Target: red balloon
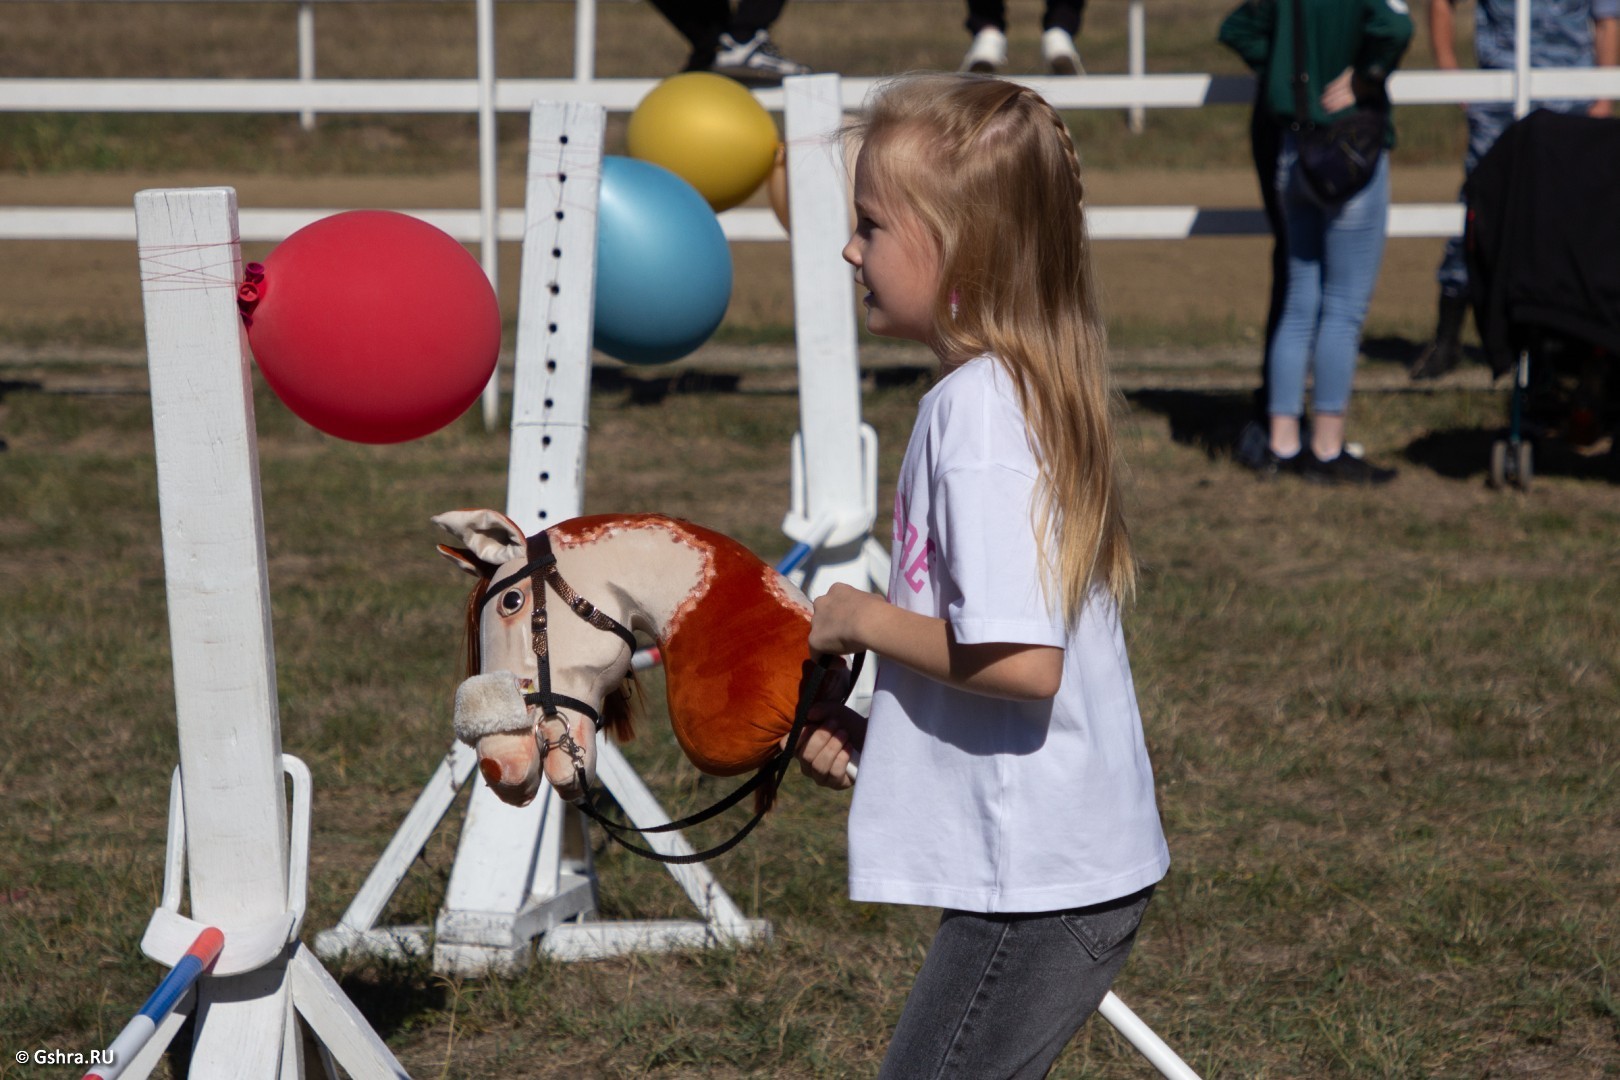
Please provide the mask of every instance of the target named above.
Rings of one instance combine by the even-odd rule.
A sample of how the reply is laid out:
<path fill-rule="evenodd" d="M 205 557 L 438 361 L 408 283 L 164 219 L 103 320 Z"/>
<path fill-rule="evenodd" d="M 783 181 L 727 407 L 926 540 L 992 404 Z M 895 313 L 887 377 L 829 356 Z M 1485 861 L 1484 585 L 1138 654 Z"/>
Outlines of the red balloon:
<path fill-rule="evenodd" d="M 436 227 L 396 211 L 364 210 L 335 214 L 296 231 L 272 251 L 261 268 L 252 264 L 239 294 L 253 354 L 270 387 L 295 414 L 327 434 L 362 443 L 394 443 L 426 435 L 453 421 L 480 395 L 496 365 L 501 335 L 499 304 L 484 270 L 458 242 Z"/>

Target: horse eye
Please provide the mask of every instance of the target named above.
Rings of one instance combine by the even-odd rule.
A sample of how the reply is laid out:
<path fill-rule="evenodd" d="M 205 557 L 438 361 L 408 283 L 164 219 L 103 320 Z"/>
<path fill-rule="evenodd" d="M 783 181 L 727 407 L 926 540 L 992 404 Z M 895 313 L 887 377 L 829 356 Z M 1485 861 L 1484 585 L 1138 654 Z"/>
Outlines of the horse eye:
<path fill-rule="evenodd" d="M 514 588 L 507 591 L 502 595 L 499 601 L 499 607 L 502 614 L 509 615 L 517 613 L 523 606 L 525 598 L 521 589 Z"/>

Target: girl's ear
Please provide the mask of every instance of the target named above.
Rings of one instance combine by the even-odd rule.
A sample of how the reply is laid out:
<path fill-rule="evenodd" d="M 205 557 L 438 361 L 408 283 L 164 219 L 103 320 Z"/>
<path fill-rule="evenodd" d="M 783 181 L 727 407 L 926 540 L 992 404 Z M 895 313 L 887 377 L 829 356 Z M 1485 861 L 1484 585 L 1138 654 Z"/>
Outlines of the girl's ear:
<path fill-rule="evenodd" d="M 527 557 L 527 541 L 521 529 L 509 517 L 490 509 L 468 509 L 449 512 L 432 517 L 432 522 L 457 541 L 457 548 L 463 549 L 478 560 L 496 567 L 506 562 Z M 459 561 L 459 556 L 449 555 Z"/>

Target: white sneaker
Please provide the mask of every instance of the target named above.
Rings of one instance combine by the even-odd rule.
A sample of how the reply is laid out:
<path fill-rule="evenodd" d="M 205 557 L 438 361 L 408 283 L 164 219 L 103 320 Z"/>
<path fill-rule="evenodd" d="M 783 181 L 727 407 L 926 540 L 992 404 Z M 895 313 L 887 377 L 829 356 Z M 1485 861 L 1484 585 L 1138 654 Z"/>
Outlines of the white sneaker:
<path fill-rule="evenodd" d="M 779 83 L 784 77 L 811 74 L 811 68 L 786 58 L 780 53 L 766 30 L 760 29 L 747 41 L 739 43 L 728 33 L 721 33 L 715 58 L 711 66 L 712 71 L 743 81 Z"/>
<path fill-rule="evenodd" d="M 1085 74 L 1084 69 L 1072 36 L 1066 31 L 1057 27 L 1046 29 L 1042 36 L 1042 53 L 1044 61 L 1053 74 L 1069 76 Z"/>
<path fill-rule="evenodd" d="M 976 33 L 959 69 L 964 72 L 995 73 L 1007 65 L 1007 38 L 1002 31 L 993 27 L 985 27 Z"/>

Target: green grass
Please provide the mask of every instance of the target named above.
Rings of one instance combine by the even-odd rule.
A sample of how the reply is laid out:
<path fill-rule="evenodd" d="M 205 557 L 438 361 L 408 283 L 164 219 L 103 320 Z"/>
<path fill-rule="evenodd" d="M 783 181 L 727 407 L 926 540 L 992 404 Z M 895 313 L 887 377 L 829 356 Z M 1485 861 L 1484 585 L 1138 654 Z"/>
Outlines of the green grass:
<path fill-rule="evenodd" d="M 1612 734 L 1620 688 L 1620 508 L 1613 483 L 1550 471 L 1530 496 L 1485 491 L 1477 433 L 1503 416 L 1498 394 L 1437 392 L 1358 396 L 1356 436 L 1403 475 L 1380 493 L 1257 484 L 1199 440 L 1241 406 L 1241 395 L 1178 398 L 1174 439 L 1162 398 L 1137 394 L 1124 421 L 1131 521 L 1145 570 L 1127 630 L 1175 865 L 1154 903 L 1119 993 L 1206 1077 L 1592 1077 L 1620 1073 L 1617 768 Z M 168 778 L 177 755 L 148 402 L 141 394 L 73 395 L 12 388 L 0 424 L 12 448 L 0 458 L 0 684 L 6 688 L 0 778 L 10 826 L 0 837 L 0 1025 L 10 1049 L 104 1045 L 158 978 L 137 944 L 160 889 Z M 931 911 L 850 903 L 844 895 L 844 799 L 793 777 L 767 825 L 714 869 L 745 912 L 772 920 L 775 942 L 766 948 L 564 965 L 542 961 L 515 979 L 446 980 L 418 962 L 333 964 L 344 986 L 414 1075 L 838 1077 L 872 1074 L 931 930 Z M 448 743 L 463 584 L 432 551 L 429 514 L 504 499 L 506 437 L 482 433 L 472 416 L 425 440 L 393 447 L 357 447 L 311 432 L 261 389 L 257 401 L 283 744 L 315 771 L 315 826 L 307 932 L 334 924 Z M 593 404 L 588 509 L 680 513 L 740 537 L 765 557 L 779 557 L 796 399 L 743 378 L 743 393 L 676 393 L 642 404 L 625 389 L 598 393 Z M 658 677 L 648 678 L 649 714 L 626 752 L 669 809 L 693 809 L 728 787 L 686 767 L 661 718 Z M 663 869 L 606 848 L 598 853 L 604 917 L 686 917 L 688 904 Z M 428 845 L 387 915 L 392 922 L 431 922 L 453 861 L 457 810 Z M 1084 1031 L 1053 1074 L 1065 1078 L 1152 1075 L 1104 1023 Z M 864 414 L 880 433 L 886 496 L 921 383 L 866 393 Z M 63 373 L 48 365 L 14 372 L 19 384 Z"/>

